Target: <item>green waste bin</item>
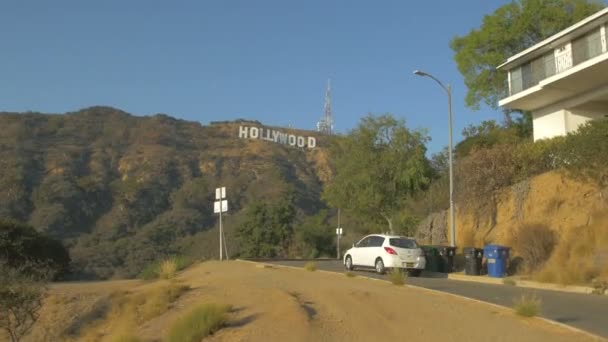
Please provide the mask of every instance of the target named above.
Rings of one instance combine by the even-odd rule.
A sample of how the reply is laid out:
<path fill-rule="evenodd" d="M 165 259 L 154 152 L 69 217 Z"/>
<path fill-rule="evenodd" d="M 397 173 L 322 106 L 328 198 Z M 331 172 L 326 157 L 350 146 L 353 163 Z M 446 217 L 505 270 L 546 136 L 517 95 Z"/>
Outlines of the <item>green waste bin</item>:
<path fill-rule="evenodd" d="M 440 261 L 441 261 L 438 249 L 432 246 L 421 246 L 421 249 L 425 252 L 426 263 L 425 270 L 433 272 L 441 272 L 441 265 Z"/>

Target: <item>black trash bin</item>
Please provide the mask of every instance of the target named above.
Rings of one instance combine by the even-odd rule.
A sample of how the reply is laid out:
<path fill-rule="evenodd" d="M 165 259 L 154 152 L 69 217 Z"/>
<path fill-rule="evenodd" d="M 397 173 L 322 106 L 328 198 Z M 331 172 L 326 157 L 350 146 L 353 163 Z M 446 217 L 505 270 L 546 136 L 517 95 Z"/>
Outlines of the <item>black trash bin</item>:
<path fill-rule="evenodd" d="M 483 249 L 479 248 L 469 247 L 465 247 L 463 250 L 465 261 L 465 275 L 480 275 L 481 273 L 483 253 Z"/>
<path fill-rule="evenodd" d="M 442 267 L 442 272 L 449 273 L 453 272 L 453 264 L 456 248 L 457 247 L 443 246 L 437 246 L 435 247 L 439 250 L 439 254 L 442 262 L 441 261 Z"/>

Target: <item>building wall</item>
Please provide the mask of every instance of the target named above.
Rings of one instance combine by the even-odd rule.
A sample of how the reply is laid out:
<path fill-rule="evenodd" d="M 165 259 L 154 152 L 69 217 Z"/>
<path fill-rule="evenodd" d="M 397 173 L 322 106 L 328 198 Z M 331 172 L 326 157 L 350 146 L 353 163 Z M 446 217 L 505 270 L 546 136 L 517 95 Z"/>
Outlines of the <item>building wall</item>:
<path fill-rule="evenodd" d="M 599 119 L 604 117 L 604 113 L 595 112 L 582 110 L 578 109 L 572 109 L 565 111 L 566 117 L 565 115 L 566 121 L 566 133 L 574 132 L 582 125 L 592 120 Z M 608 111 L 605 112 L 608 114 Z"/>
<path fill-rule="evenodd" d="M 534 141 L 551 138 L 558 136 L 562 136 L 575 131 L 582 125 L 592 120 L 607 118 L 608 112 L 608 108 L 604 111 L 595 111 L 576 108 L 567 109 L 544 108 L 533 112 Z"/>
<path fill-rule="evenodd" d="M 567 134 L 566 125 L 566 110 L 562 109 L 557 109 L 546 108 L 532 112 L 533 118 L 533 123 L 534 141 L 541 139 L 551 138 L 558 136 Z"/>

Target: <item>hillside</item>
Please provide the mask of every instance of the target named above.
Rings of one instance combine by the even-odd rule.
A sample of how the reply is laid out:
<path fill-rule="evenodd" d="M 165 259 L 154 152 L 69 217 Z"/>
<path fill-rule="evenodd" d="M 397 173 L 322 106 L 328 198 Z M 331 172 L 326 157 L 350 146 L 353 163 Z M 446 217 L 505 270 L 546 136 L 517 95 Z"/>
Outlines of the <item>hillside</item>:
<path fill-rule="evenodd" d="M 132 277 L 147 264 L 166 255 L 186 253 L 198 257 L 217 256 L 216 218 L 211 211 L 215 187 L 227 186 L 230 209 L 226 222 L 230 250 L 234 251 L 235 246 L 231 235 L 248 203 L 263 200 L 278 201 L 292 193 L 298 217 L 305 217 L 317 213 L 323 206 L 319 199 L 323 181 L 329 177 L 330 171 L 323 137 L 317 137 L 317 147 L 313 149 L 292 147 L 261 140 L 238 139 L 239 125 L 259 125 L 254 122 L 220 122 L 205 126 L 198 123 L 178 120 L 162 114 L 146 117 L 137 117 L 110 107 L 93 107 L 62 115 L 53 115 L 34 113 L 0 113 L 0 200 L 0 217 L 11 218 L 26 222 L 50 236 L 61 240 L 69 247 L 76 276 L 90 278 Z M 305 136 L 315 136 L 314 132 L 279 129 Z"/>

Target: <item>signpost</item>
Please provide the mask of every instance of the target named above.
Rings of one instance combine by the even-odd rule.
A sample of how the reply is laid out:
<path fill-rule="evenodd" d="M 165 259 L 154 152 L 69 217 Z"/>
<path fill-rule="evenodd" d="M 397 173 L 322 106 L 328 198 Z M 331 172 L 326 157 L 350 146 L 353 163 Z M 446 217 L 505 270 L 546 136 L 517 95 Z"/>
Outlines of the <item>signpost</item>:
<path fill-rule="evenodd" d="M 228 211 L 228 201 L 224 198 L 226 198 L 226 190 L 225 186 L 220 188 L 216 188 L 215 194 L 216 194 L 215 198 L 216 200 L 214 203 L 214 213 L 219 213 L 219 241 L 220 251 L 219 260 L 222 261 L 223 259 L 224 250 L 226 250 L 226 258 L 229 259 L 228 252 L 226 246 L 225 238 L 224 236 L 222 222 L 222 213 Z"/>
<path fill-rule="evenodd" d="M 340 209 L 338 209 L 338 227 L 336 228 L 337 240 L 337 259 L 340 260 L 340 239 L 343 234 L 343 230 L 340 226 Z"/>

